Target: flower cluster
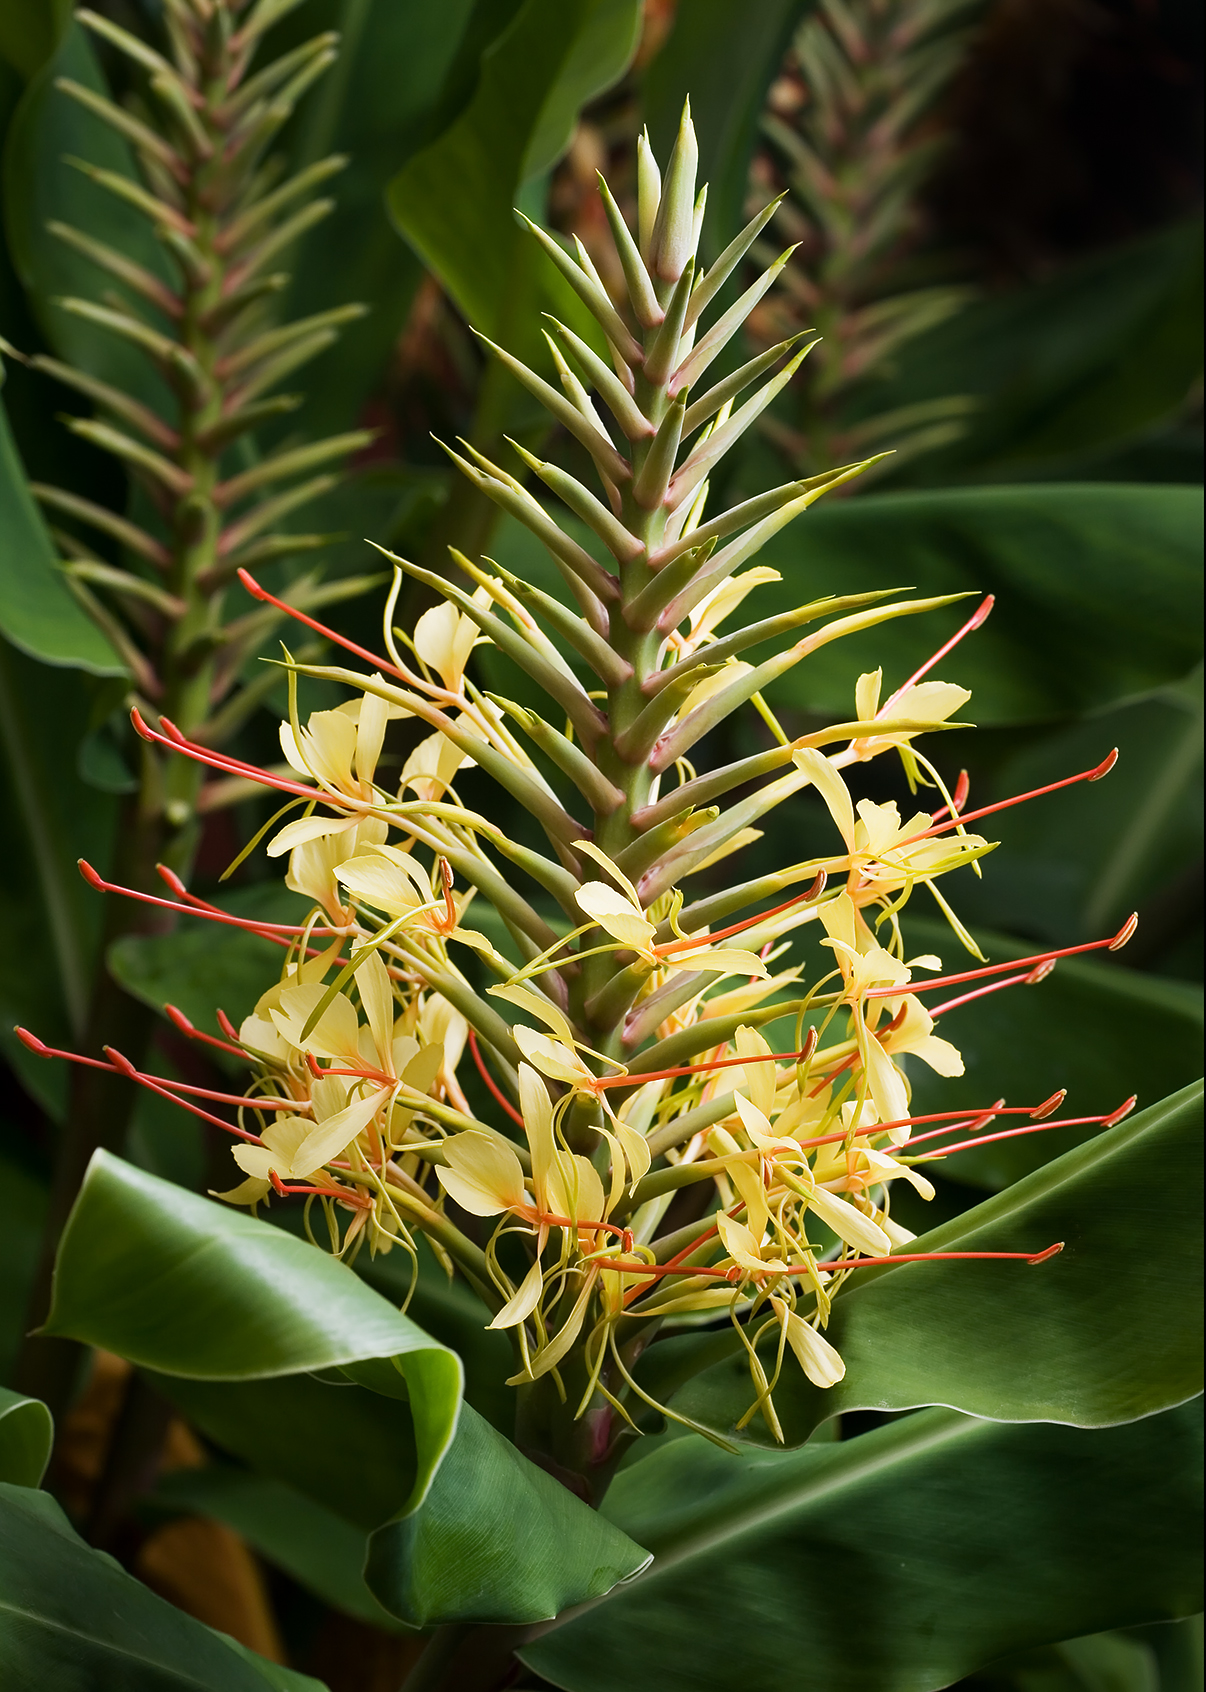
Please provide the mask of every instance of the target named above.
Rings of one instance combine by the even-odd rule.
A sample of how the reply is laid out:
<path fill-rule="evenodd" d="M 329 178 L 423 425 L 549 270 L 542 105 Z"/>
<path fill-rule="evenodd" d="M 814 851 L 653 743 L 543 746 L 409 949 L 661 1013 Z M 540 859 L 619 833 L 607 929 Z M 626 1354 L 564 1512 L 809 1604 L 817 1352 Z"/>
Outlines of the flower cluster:
<path fill-rule="evenodd" d="M 733 399 L 789 349 L 760 357 L 688 404 L 692 388 L 776 274 L 775 266 L 697 339 L 701 316 L 767 220 L 762 214 L 701 278 L 694 270 L 702 207 L 694 188 L 694 136 L 686 116 L 664 183 L 642 142 L 637 237 L 603 191 L 629 292 L 620 310 L 589 265 L 536 232 L 595 320 L 613 362 L 559 324 L 549 346 L 562 389 L 499 354 L 595 461 L 603 499 L 553 464 L 519 455 L 583 527 L 556 520 L 517 479 L 475 454 L 464 470 L 545 544 L 578 609 L 497 567 L 455 557 L 475 591 L 396 558 L 380 656 L 358 647 L 240 574 L 247 591 L 352 653 L 366 669 L 286 661 L 292 693 L 280 741 L 292 775 L 263 771 L 135 714 L 136 729 L 165 752 L 278 791 L 287 800 L 260 835 L 311 909 L 293 925 L 242 920 L 196 898 L 168 871 L 172 907 L 265 934 L 285 948 L 281 977 L 224 1041 L 173 1020 L 252 1065 L 252 1086 L 230 1096 L 138 1074 L 115 1052 L 107 1060 L 232 1130 L 240 1181 L 220 1197 L 251 1207 L 297 1193 L 325 1212 L 332 1250 L 415 1250 L 418 1233 L 475 1287 L 514 1347 L 519 1388 L 550 1380 L 573 1417 L 596 1413 L 619 1434 L 650 1402 L 635 1361 L 664 1326 L 731 1320 L 749 1358 L 756 1413 L 780 1436 L 772 1392 L 788 1351 L 820 1389 L 842 1378 L 843 1361 L 824 1333 L 836 1292 L 861 1267 L 909 1258 L 910 1233 L 890 1215 L 895 1183 L 933 1194 L 922 1169 L 1008 1114 L 1045 1122 L 1062 1099 L 911 1115 L 908 1063 L 960 1077 L 960 1053 L 934 1029 L 951 1005 L 1043 977 L 1061 952 L 998 966 L 984 961 L 937 884 L 992 850 L 969 826 L 1001 806 L 969 810 L 966 779 L 950 790 L 915 740 L 954 723 L 970 694 L 930 672 L 992 609 L 989 600 L 886 700 L 879 670 L 857 679 L 850 720 L 792 739 L 762 691 L 819 646 L 882 621 L 949 603 L 866 594 L 829 598 L 726 634 L 725 623 L 775 571 L 741 568 L 764 538 L 861 465 L 776 490 L 709 518 L 707 473 L 777 391 L 802 353 L 735 412 Z M 822 855 L 695 897 L 690 878 L 757 837 L 756 821 L 811 788 L 833 819 L 832 845 Z M 901 918 L 918 889 L 932 896 L 978 967 L 945 976 L 937 956 L 909 956 Z M 717 723 L 749 704 L 771 730 L 771 748 L 715 770 L 697 771 L 687 755 Z M 475 682 L 477 645 L 488 642 L 527 673 L 564 717 L 566 730 Z M 845 772 L 888 752 L 900 758 L 913 792 L 934 795 L 913 816 L 852 796 Z M 528 815 L 535 844 L 472 807 L 462 772 L 476 768 Z M 299 719 L 296 682 L 304 673 L 347 688 L 347 703 Z M 405 574 L 442 595 L 407 633 L 394 619 Z M 383 746 L 392 720 L 421 728 L 398 780 L 384 778 Z M 821 627 L 755 666 L 738 654 L 812 622 Z M 670 1206 L 690 1186 L 700 1200 L 677 1228 Z M 220 1101 L 238 1107 L 236 1124 L 205 1110 Z M 1105 775 L 1112 757 L 1068 782 Z M 970 987 L 936 1005 L 935 990 Z M 605 427 L 587 385 L 614 419 Z"/>

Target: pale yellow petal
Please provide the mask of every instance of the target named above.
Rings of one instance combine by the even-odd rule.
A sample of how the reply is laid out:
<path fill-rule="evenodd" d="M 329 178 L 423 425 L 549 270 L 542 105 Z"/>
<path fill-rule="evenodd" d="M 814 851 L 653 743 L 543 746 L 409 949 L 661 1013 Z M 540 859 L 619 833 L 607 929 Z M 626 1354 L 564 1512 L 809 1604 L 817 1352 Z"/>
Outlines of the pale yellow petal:
<path fill-rule="evenodd" d="M 543 1286 L 543 1273 L 539 1260 L 533 1263 L 520 1286 L 488 1325 L 490 1329 L 504 1329 L 519 1325 L 530 1315 L 539 1302 Z"/>
<path fill-rule="evenodd" d="M 815 787 L 827 806 L 848 849 L 854 849 L 854 811 L 849 792 L 840 774 L 830 760 L 814 748 L 798 748 L 793 753 L 793 760 L 797 768 Z"/>
<path fill-rule="evenodd" d="M 516 1155 L 499 1136 L 468 1130 L 449 1138 L 445 1144 L 446 1165 L 437 1165 L 436 1173 L 441 1185 L 460 1206 L 471 1214 L 485 1216 L 496 1214 L 503 1210 L 521 1208 L 528 1202 L 523 1183 L 523 1170 Z"/>
<path fill-rule="evenodd" d="M 885 1231 L 853 1205 L 837 1196 L 818 1188 L 810 1194 L 808 1205 L 843 1241 L 865 1255 L 886 1257 L 891 1251 L 891 1241 Z"/>

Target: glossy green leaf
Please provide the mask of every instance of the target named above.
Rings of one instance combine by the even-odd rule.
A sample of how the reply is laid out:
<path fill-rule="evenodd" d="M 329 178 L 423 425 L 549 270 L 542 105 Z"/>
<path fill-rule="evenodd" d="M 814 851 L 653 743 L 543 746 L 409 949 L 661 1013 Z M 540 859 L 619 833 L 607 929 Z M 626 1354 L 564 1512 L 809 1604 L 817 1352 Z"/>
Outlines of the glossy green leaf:
<path fill-rule="evenodd" d="M 363 1572 L 368 1546 L 368 1532 L 334 1511 L 279 1480 L 224 1464 L 173 1471 L 162 1478 L 148 1503 L 154 1508 L 213 1518 L 230 1526 L 263 1556 L 320 1599 L 373 1626 L 397 1631 L 401 1625 L 377 1602 L 364 1583 Z"/>
<path fill-rule="evenodd" d="M 827 1692 L 932 1692 L 1004 1653 L 1092 1631 L 1188 1615 L 1200 1607 L 1200 1414 L 1197 1405 L 1105 1432 L 1012 1426 L 930 1409 L 849 1441 L 783 1454 L 724 1454 L 693 1437 L 674 1440 L 621 1473 L 604 1503 L 605 1514 L 654 1550 L 654 1564 L 641 1579 L 520 1650 L 525 1663 L 568 1692 L 735 1692 L 790 1684 L 801 1676 Z"/>
<path fill-rule="evenodd" d="M 3 159 L 3 191 L 6 234 L 13 265 L 25 289 L 31 312 L 51 347 L 61 358 L 138 396 L 166 416 L 175 414 L 172 399 L 149 361 L 127 341 L 65 311 L 56 301 L 72 294 L 96 300 L 118 286 L 112 278 L 51 233 L 47 223 L 60 220 L 108 244 L 167 280 L 167 266 L 146 218 L 99 187 L 66 161 L 71 156 L 133 179 L 137 176 L 128 146 L 111 128 L 54 86 L 56 78 L 67 77 L 98 92 L 108 93 L 96 56 L 81 26 L 72 24 L 55 54 L 29 84 L 10 126 Z"/>
<path fill-rule="evenodd" d="M 405 1380 L 415 1429 L 416 1472 L 407 1507 L 414 1508 L 424 1495 L 453 1435 L 460 1396 L 460 1361 L 372 1291 L 343 1263 L 244 1213 L 183 1191 L 102 1151 L 96 1154 L 65 1230 L 57 1261 L 52 1305 L 45 1331 L 103 1346 L 148 1369 L 197 1381 L 262 1381 L 377 1359 L 392 1359 L 400 1394 Z"/>
<path fill-rule="evenodd" d="M 966 679 L 975 691 L 965 717 L 982 725 L 1031 722 L 1091 710 L 1180 679 L 1201 659 L 1201 490 L 1185 487 L 1110 486 L 1089 484 L 970 489 L 869 496 L 821 503 L 764 548 L 757 561 L 781 570 L 784 582 L 761 589 L 747 604 L 762 618 L 826 593 L 910 586 L 923 595 L 970 591 L 998 596 L 991 618 L 934 673 L 950 682 Z M 827 717 L 849 712 L 856 675 L 883 664 L 887 685 L 898 686 L 966 619 L 970 603 L 931 616 L 908 618 L 820 649 L 770 691 L 773 702 Z"/>
<path fill-rule="evenodd" d="M 567 139 L 577 103 L 602 90 L 619 75 L 636 44 L 638 9 L 632 0 L 525 0 L 509 26 L 483 57 L 480 81 L 471 103 L 439 138 L 412 157 L 390 183 L 388 201 L 395 224 L 423 261 L 440 279 L 470 323 L 513 346 L 517 333 L 539 347 L 538 323 L 530 323 L 538 287 L 577 319 L 570 291 L 518 221 L 513 211 L 528 170 L 544 168 Z M 594 55 L 592 68 L 582 57 L 587 48 Z"/>
<path fill-rule="evenodd" d="M 40 1400 L 0 1387 L 0 1480 L 20 1486 L 37 1487 L 40 1483 L 49 1460 L 53 1438 L 53 1423 L 49 1410 Z"/>
<path fill-rule="evenodd" d="M 1063 1240 L 1063 1253 L 1040 1265 L 982 1261 L 912 1263 L 861 1272 L 835 1297 L 827 1334 L 846 1362 L 846 1377 L 830 1390 L 813 1387 L 789 1355 L 774 1394 L 787 1444 L 801 1444 L 827 1417 L 853 1409 L 896 1410 L 937 1403 L 1001 1421 L 1050 1421 L 1090 1428 L 1124 1422 L 1175 1406 L 1202 1390 L 1201 1334 L 1197 1320 L 1203 1094 L 1199 1083 L 1089 1141 L 909 1245 L 909 1252 L 984 1251 L 1038 1252 Z M 661 1364 L 656 1344 L 648 1355 L 646 1378 L 656 1395 L 662 1382 L 713 1355 L 725 1358 L 689 1381 L 672 1400 L 674 1408 L 730 1437 L 774 1443 L 760 1416 L 740 1435 L 734 1428 L 754 1399 L 743 1347 L 729 1334 L 668 1341 Z"/>
<path fill-rule="evenodd" d="M 372 1538 L 366 1576 L 369 1586 L 389 1609 L 415 1627 L 457 1622 L 520 1623 L 550 1619 L 567 1607 L 597 1599 L 647 1566 L 649 1552 L 525 1457 L 487 1422 L 465 1406 L 455 1440 L 422 1509 L 378 1531 Z"/>
<path fill-rule="evenodd" d="M 962 1052 L 966 1075 L 956 1083 L 940 1078 L 919 1062 L 908 1062 L 913 1107 L 920 1113 L 949 1109 L 956 1100 L 988 1104 L 1000 1096 L 1015 1104 L 1040 1101 L 1067 1087 L 1068 1101 L 1058 1114 L 1076 1116 L 1108 1113 L 1135 1092 L 1142 1107 L 1192 1082 L 1202 1069 L 1202 990 L 1121 967 L 1068 960 L 1034 988 L 1018 987 L 956 1009 L 941 1019 L 941 1030 Z M 1004 1140 L 953 1158 L 939 1168 L 961 1182 L 995 1191 L 1098 1133 L 1093 1125 Z M 937 951 L 956 968 L 962 955 L 944 923 L 906 918 L 905 930 L 911 952 Z M 996 962 L 1033 954 L 1034 944 L 974 928 L 985 954 Z M 986 868 L 986 879 L 997 871 L 998 854 Z"/>
<path fill-rule="evenodd" d="M 0 404 L 0 554 L 7 562 L 0 574 L 0 634 L 31 657 L 53 665 L 77 667 L 99 676 L 126 675 L 126 669 L 109 643 L 68 590 L 54 546 L 28 486 L 25 472 L 3 408 Z"/>
<path fill-rule="evenodd" d="M 75 1534 L 59 1506 L 46 1493 L 0 1483 L 0 1657 L 7 1685 L 20 1692 L 43 1688 L 88 1688 L 88 1692 L 266 1692 L 321 1692 L 320 1682 L 273 1665 L 184 1614 L 124 1571 L 114 1559 L 89 1547 Z"/>
<path fill-rule="evenodd" d="M 693 0 L 678 8 L 672 30 L 644 80 L 645 111 L 655 152 L 664 161 L 673 143 L 685 99 L 689 97 L 699 145 L 699 181 L 709 183 L 708 217 L 703 236 L 704 250 L 714 258 L 745 222 L 749 166 L 768 87 L 778 71 L 793 28 L 807 7 L 805 0 L 766 0 L 754 7 L 734 5 L 728 0 Z"/>

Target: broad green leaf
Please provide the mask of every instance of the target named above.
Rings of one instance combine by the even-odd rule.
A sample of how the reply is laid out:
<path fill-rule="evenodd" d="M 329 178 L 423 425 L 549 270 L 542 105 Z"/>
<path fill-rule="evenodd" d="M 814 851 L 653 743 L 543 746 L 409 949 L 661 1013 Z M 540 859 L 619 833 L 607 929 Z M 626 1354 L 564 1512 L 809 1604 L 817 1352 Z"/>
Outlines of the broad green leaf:
<path fill-rule="evenodd" d="M 597 1599 L 647 1566 L 650 1555 L 610 1521 L 591 1509 L 465 1406 L 455 1440 L 421 1509 L 373 1535 L 365 1578 L 382 1603 L 410 1624 L 419 1627 L 456 1622 L 511 1624 L 550 1619 L 567 1607 Z"/>
<path fill-rule="evenodd" d="M 704 248 L 714 258 L 745 222 L 749 166 L 768 87 L 778 71 L 793 28 L 807 7 L 806 0 L 764 0 L 756 7 L 736 6 L 729 0 L 693 0 L 677 9 L 673 29 L 652 63 L 644 84 L 645 111 L 655 152 L 664 163 L 673 143 L 685 99 L 689 97 L 699 145 L 699 181 L 709 183 L 708 215 L 703 236 Z"/>
<path fill-rule="evenodd" d="M 483 56 L 481 75 L 473 100 L 443 134 L 408 161 L 389 185 L 388 204 L 398 229 L 474 326 L 524 353 L 541 345 L 535 313 L 538 288 L 553 300 L 560 315 L 572 309 L 572 294 L 513 214 L 528 169 L 551 163 L 550 150 L 567 141 L 574 105 L 614 82 L 635 45 L 638 10 L 631 0 L 525 0 L 508 27 Z M 596 56 L 594 73 L 584 64 L 583 53 L 589 47 Z"/>
<path fill-rule="evenodd" d="M 965 1100 L 986 1105 L 1003 1096 L 1012 1104 L 1036 1103 L 1067 1087 L 1069 1097 L 1059 1116 L 1107 1114 L 1135 1092 L 1142 1107 L 1192 1082 L 1201 1070 L 1202 990 L 1131 970 L 1068 959 L 1035 988 L 1020 986 L 958 1008 L 940 1019 L 941 1032 L 961 1050 L 966 1075 L 957 1082 L 941 1079 L 919 1061 L 908 1062 L 913 1108 L 920 1113 L 948 1109 Z M 962 1182 L 996 1191 L 1098 1132 L 1093 1125 L 1002 1140 L 935 1166 Z M 904 928 L 911 952 L 937 951 L 955 968 L 963 968 L 964 957 L 944 923 L 906 918 Z M 986 956 L 997 962 L 1033 954 L 1034 944 L 973 928 Z M 986 867 L 986 878 L 996 872 L 996 855 Z"/>
<path fill-rule="evenodd" d="M 22 651 L 44 663 L 80 668 L 98 676 L 120 676 L 128 673 L 108 641 L 71 594 L 49 534 L 29 489 L 24 469 L 3 407 L 0 403 L 0 554 L 7 562 L 0 574 L 0 634 Z"/>
<path fill-rule="evenodd" d="M 31 312 L 54 351 L 62 358 L 138 396 L 165 415 L 175 415 L 171 396 L 147 359 L 123 339 L 66 312 L 56 301 L 64 295 L 98 299 L 118 286 L 112 278 L 51 233 L 46 224 L 58 220 L 105 242 L 166 280 L 167 266 L 146 218 L 98 186 L 67 162 L 69 156 L 134 179 L 136 174 L 128 146 L 108 126 L 54 86 L 64 76 L 107 95 L 103 74 L 81 26 L 72 24 L 55 53 L 29 85 L 10 126 L 3 160 L 3 189 L 6 232 L 13 265 L 26 291 Z"/>
<path fill-rule="evenodd" d="M 261 1692 L 323 1692 L 318 1681 L 274 1666 L 183 1613 L 126 1573 L 114 1559 L 89 1547 L 75 1534 L 59 1506 L 46 1493 L 0 1483 L 0 1653 L 7 1684 L 23 1692 L 37 1688 L 88 1688 L 90 1692 Z"/>
<path fill-rule="evenodd" d="M 366 1587 L 363 1576 L 369 1534 L 340 1514 L 281 1481 L 223 1463 L 204 1467 L 176 1470 L 162 1478 L 148 1502 L 154 1508 L 221 1520 L 241 1535 L 259 1554 L 289 1574 L 315 1596 L 373 1626 L 397 1631 L 400 1623 L 379 1604 Z"/>
<path fill-rule="evenodd" d="M 49 1410 L 40 1400 L 0 1387 L 0 1477 L 4 1482 L 27 1487 L 39 1486 L 49 1460 L 53 1438 L 53 1423 Z"/>
<path fill-rule="evenodd" d="M 1100 1431 L 1010 1426 L 937 1409 L 913 1415 L 851 1440 L 784 1454 L 725 1454 L 692 1437 L 672 1441 L 619 1474 L 603 1512 L 655 1552 L 646 1575 L 519 1651 L 524 1663 L 569 1692 L 741 1692 L 806 1680 L 828 1692 L 933 1692 L 997 1656 L 1079 1634 L 1191 1614 L 1200 1606 L 1200 1415 L 1195 1405 L 1121 1428 Z"/>
<path fill-rule="evenodd" d="M 982 301 L 904 348 L 885 380 L 867 384 L 851 406 L 851 419 L 953 393 L 973 393 L 982 401 L 968 435 L 905 470 L 903 480 L 933 483 L 954 479 L 1007 480 L 1109 474 L 1107 455 L 1178 412 L 1202 369 L 1202 268 L 1200 223 L 1189 222 L 1150 233 L 1112 252 L 1092 255 L 1047 281 Z"/>
<path fill-rule="evenodd" d="M 788 1355 L 774 1397 L 788 1445 L 801 1444 L 825 1418 L 852 1409 L 896 1410 L 941 1403 L 987 1419 L 1097 1427 L 1142 1418 L 1183 1402 L 1202 1390 L 1201 1334 L 1196 1322 L 1202 1108 L 1200 1083 L 1089 1141 L 907 1246 L 910 1252 L 983 1251 L 1038 1252 L 1061 1240 L 1064 1252 L 1040 1265 L 981 1261 L 911 1263 L 859 1272 L 835 1297 L 827 1334 L 846 1362 L 846 1377 L 831 1389 L 814 1388 Z M 741 1436 L 733 1429 L 754 1398 L 744 1351 L 734 1337 L 723 1335 L 668 1341 L 662 1371 L 684 1371 L 710 1354 L 725 1359 L 688 1382 L 672 1401 L 674 1408 L 726 1435 L 773 1443 L 760 1416 Z M 658 1396 L 658 1345 L 649 1352 L 645 1378 Z"/>
<path fill-rule="evenodd" d="M 57 1261 L 52 1306 L 45 1331 L 103 1346 L 145 1368 L 195 1381 L 264 1381 L 378 1359 L 393 1360 L 387 1376 L 408 1388 L 417 1459 L 408 1508 L 421 1501 L 453 1435 L 460 1398 L 461 1367 L 458 1359 L 366 1286 L 352 1271 L 326 1254 L 244 1213 L 185 1192 L 102 1151 L 95 1155 L 65 1230 Z"/>

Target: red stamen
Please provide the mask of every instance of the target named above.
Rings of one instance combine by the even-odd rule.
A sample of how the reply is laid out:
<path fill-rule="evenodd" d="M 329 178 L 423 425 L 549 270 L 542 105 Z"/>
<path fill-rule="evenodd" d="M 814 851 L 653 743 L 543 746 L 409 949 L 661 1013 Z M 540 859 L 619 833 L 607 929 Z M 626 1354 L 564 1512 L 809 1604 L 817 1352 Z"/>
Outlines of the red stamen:
<path fill-rule="evenodd" d="M 807 1061 L 815 1050 L 817 1040 L 813 1036 L 812 1041 L 799 1050 L 785 1053 L 774 1052 L 711 1060 L 704 1063 L 651 1072 L 634 1071 L 595 1080 L 592 1089 L 597 1092 L 615 1086 L 636 1086 L 651 1081 L 704 1073 L 724 1068 L 764 1062 L 785 1062 Z M 815 1035 L 815 1030 L 810 1030 L 810 1037 Z"/>
<path fill-rule="evenodd" d="M 237 1031 L 227 1015 L 221 1007 L 217 1007 L 215 1011 L 216 1019 L 224 1032 L 233 1039 L 237 1040 L 239 1036 Z"/>
<path fill-rule="evenodd" d="M 342 1189 L 317 1185 L 303 1184 L 285 1184 L 273 1168 L 267 1176 L 275 1191 L 282 1197 L 303 1194 L 311 1194 L 331 1197 L 352 1208 L 361 1209 L 371 1208 L 372 1202 L 368 1195 Z"/>
<path fill-rule="evenodd" d="M 208 920 L 235 927 L 271 940 L 280 940 L 285 936 L 298 936 L 306 932 L 305 925 L 268 923 L 238 917 L 197 900 L 186 903 L 162 898 L 106 881 L 84 858 L 76 860 L 82 876 L 96 891 L 115 893 L 133 900 L 180 913 L 205 916 Z M 340 938 L 341 931 L 324 928 L 308 931 L 313 934 Z"/>
<path fill-rule="evenodd" d="M 1123 1120 L 1134 1108 L 1137 1102 L 1137 1095 L 1131 1095 L 1126 1101 L 1111 1114 L 1101 1119 L 1103 1128 L 1111 1128 Z"/>
<path fill-rule="evenodd" d="M 823 891 L 827 880 L 827 870 L 821 869 L 807 891 L 779 905 L 713 933 L 686 939 L 677 939 L 655 946 L 652 951 L 659 956 L 668 956 L 673 952 L 706 946 L 760 924 L 772 917 L 797 905 L 814 899 Z"/>
<path fill-rule="evenodd" d="M 446 858 L 440 857 L 438 861 L 445 903 L 445 918 L 443 923 L 436 922 L 436 927 L 442 932 L 450 934 L 456 929 L 458 919 L 453 896 L 453 873 L 451 865 Z"/>
<path fill-rule="evenodd" d="M 892 850 L 900 850 L 918 841 L 1025 802 L 1032 799 L 1084 781 L 1097 781 L 1110 772 L 1117 760 L 1119 751 L 1115 747 L 1098 766 L 1052 783 L 960 815 L 933 826 L 897 843 Z"/>
<path fill-rule="evenodd" d="M 235 1126 L 192 1104 L 156 1081 L 156 1079 L 139 1072 L 131 1062 L 112 1047 L 106 1045 L 103 1049 L 111 1059 L 113 1070 L 151 1091 L 226 1132 L 245 1141 L 258 1145 L 262 1143 L 259 1136 Z M 93 1060 L 81 1060 L 91 1064 Z"/>
<path fill-rule="evenodd" d="M 382 672 L 388 672 L 410 684 L 414 679 L 405 671 L 400 669 L 353 642 L 262 588 L 246 569 L 238 568 L 237 575 L 246 591 L 255 599 L 273 605 L 294 620 L 322 635 L 333 643 L 353 653 Z"/>
<path fill-rule="evenodd" d="M 175 1027 L 189 1038 L 207 1044 L 236 1056 L 246 1062 L 250 1061 L 248 1053 L 239 1046 L 219 1039 L 197 1028 L 179 1008 L 171 1004 L 165 1004 L 164 1011 Z"/>
<path fill-rule="evenodd" d="M 1067 1095 L 1067 1088 L 1058 1090 L 1030 1112 L 1031 1119 L 1038 1121 L 1050 1116 L 1061 1106 Z"/>
<path fill-rule="evenodd" d="M 487 1088 L 501 1108 L 521 1127 L 525 1126 L 522 1115 L 505 1097 L 490 1074 L 483 1060 L 474 1030 L 470 1027 L 468 1031 L 468 1041 L 473 1060 Z"/>
<path fill-rule="evenodd" d="M 1042 1122 L 1038 1124 L 1000 1131 L 994 1134 L 981 1136 L 976 1140 L 939 1148 L 932 1154 L 927 1154 L 925 1161 L 930 1161 L 970 1149 L 974 1149 L 999 1140 L 1072 1126 L 1093 1125 L 1108 1126 L 1114 1124 L 1112 1119 L 1100 1116 L 1085 1116 L 1080 1118 L 1056 1119 Z M 1120 1107 L 1122 1113 L 1113 1120 L 1119 1120 L 1126 1114 L 1129 1107 Z"/>
<path fill-rule="evenodd" d="M 908 689 L 919 681 L 968 634 L 981 626 L 987 619 L 995 605 L 995 595 L 988 594 L 968 621 L 892 694 L 876 714 L 877 718 L 884 716 L 890 708 Z"/>
<path fill-rule="evenodd" d="M 864 996 L 866 1000 L 899 997 L 995 975 L 1023 966 L 1029 969 L 1062 958 L 1101 949 L 1118 950 L 1133 936 L 1138 924 L 1137 914 L 1133 913 L 1115 936 L 1070 947 L 1056 949 L 1024 959 L 1016 960 L 919 982 L 910 982 L 907 987 L 893 986 L 870 989 Z"/>

